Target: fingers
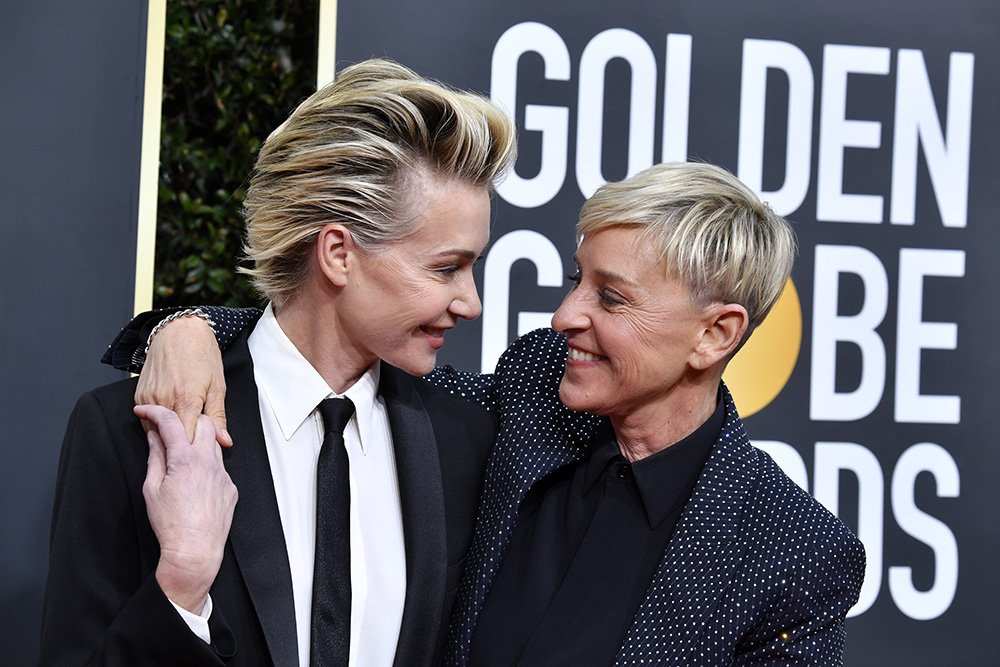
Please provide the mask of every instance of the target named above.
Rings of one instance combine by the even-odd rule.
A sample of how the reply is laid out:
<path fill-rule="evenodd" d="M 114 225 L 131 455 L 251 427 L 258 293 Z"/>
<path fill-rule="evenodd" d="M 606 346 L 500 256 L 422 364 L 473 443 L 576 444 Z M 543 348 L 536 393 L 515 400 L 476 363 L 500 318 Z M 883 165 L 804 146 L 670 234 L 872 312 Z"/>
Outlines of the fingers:
<path fill-rule="evenodd" d="M 179 418 L 189 442 L 193 439 L 196 422 L 204 404 L 200 395 L 187 394 L 184 389 L 170 386 L 156 386 L 154 381 L 153 364 L 147 364 L 143 369 L 139 379 L 134 397 L 136 405 L 153 405 L 164 406 L 176 412 Z M 144 427 L 148 427 L 144 422 Z"/>
<path fill-rule="evenodd" d="M 231 446 L 232 440 L 228 433 L 224 408 L 224 399 L 226 388 L 221 357 L 215 335 L 202 319 L 197 317 L 181 317 L 165 325 L 152 340 L 136 391 L 136 404 L 159 404 L 171 408 L 177 413 L 189 442 L 194 439 L 198 415 L 203 412 L 216 419 L 217 439 L 222 446 Z"/>
<path fill-rule="evenodd" d="M 158 437 L 164 449 L 164 451 L 181 444 L 186 445 L 191 444 L 192 438 L 188 438 L 185 430 L 177 414 L 168 408 L 156 405 L 138 405 L 133 408 L 134 413 L 141 419 L 148 421 L 152 427 L 149 432 L 157 431 Z"/>

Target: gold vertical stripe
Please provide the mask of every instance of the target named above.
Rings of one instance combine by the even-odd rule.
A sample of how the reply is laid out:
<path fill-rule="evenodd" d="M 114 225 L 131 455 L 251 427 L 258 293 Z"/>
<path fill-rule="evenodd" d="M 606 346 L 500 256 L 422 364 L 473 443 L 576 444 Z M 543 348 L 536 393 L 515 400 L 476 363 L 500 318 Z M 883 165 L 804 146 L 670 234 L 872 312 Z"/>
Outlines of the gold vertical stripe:
<path fill-rule="evenodd" d="M 337 5 L 337 0 L 320 0 L 319 9 L 317 80 L 317 89 L 333 81 L 335 75 L 336 55 Z"/>
<path fill-rule="evenodd" d="M 137 224 L 134 305 L 134 314 L 152 309 L 158 181 L 164 55 L 166 0 L 149 0 L 146 36 L 145 67 Z"/>

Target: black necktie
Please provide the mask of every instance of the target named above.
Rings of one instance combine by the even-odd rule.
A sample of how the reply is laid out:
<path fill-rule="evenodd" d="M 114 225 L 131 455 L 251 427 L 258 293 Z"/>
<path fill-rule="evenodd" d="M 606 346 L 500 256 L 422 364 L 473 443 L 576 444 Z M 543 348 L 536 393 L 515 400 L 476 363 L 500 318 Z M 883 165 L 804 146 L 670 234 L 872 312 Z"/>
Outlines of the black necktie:
<path fill-rule="evenodd" d="M 317 470 L 317 501 L 316 536 L 311 633 L 311 663 L 312 667 L 343 666 L 348 664 L 351 623 L 350 506 L 349 463 L 343 436 L 343 431 L 354 412 L 354 406 L 349 398 L 324 399 L 319 406 L 325 433 L 319 456 Z"/>

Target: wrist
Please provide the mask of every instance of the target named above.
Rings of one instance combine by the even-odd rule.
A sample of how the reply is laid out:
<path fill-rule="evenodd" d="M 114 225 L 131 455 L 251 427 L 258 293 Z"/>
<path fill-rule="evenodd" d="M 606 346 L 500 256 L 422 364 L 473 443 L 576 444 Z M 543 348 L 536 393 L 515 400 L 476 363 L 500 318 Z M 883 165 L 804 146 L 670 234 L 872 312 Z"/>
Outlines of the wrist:
<path fill-rule="evenodd" d="M 154 338 L 162 329 L 171 323 L 186 318 L 198 318 L 205 322 L 212 332 L 213 336 L 217 333 L 216 324 L 209 315 L 199 308 L 181 310 L 167 316 L 154 326 L 147 339 L 145 347 L 143 350 L 143 356 L 147 355 Z"/>
<path fill-rule="evenodd" d="M 176 605 L 195 615 L 200 615 L 205 608 L 210 589 L 215 577 L 184 568 L 179 568 L 165 560 L 161 557 L 156 569 L 155 576 L 157 582 L 165 596 Z"/>

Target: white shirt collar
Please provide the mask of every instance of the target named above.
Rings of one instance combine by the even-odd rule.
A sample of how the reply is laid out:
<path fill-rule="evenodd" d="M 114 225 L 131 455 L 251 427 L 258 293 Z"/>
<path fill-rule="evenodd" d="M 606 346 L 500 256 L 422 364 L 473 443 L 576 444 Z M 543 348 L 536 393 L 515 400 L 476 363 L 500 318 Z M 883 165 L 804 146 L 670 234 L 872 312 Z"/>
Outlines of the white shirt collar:
<path fill-rule="evenodd" d="M 281 328 L 274 314 L 272 305 L 268 304 L 256 327 L 249 337 L 248 344 L 254 364 L 254 373 L 259 390 L 271 406 L 283 436 L 287 442 L 315 410 L 324 398 L 347 396 L 355 404 L 355 418 L 359 432 L 362 450 L 366 449 L 365 443 L 372 432 L 371 417 L 380 377 L 380 364 L 377 360 L 358 380 L 341 395 L 333 391 L 318 372 L 298 350 Z"/>

